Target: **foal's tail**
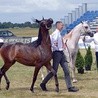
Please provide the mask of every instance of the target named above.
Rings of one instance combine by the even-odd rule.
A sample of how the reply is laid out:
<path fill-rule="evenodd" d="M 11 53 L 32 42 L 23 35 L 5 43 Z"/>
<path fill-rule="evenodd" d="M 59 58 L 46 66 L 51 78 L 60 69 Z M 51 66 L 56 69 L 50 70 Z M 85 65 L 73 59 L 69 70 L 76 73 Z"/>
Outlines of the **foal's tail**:
<path fill-rule="evenodd" d="M 0 48 L 0 60 L 1 58 L 1 46 Z"/>
<path fill-rule="evenodd" d="M 0 43 L 0 59 L 1 57 L 1 48 L 3 47 L 4 43 Z"/>
<path fill-rule="evenodd" d="M 1 54 L 1 47 L 5 44 L 1 42 L 0 45 L 0 56 Z"/>

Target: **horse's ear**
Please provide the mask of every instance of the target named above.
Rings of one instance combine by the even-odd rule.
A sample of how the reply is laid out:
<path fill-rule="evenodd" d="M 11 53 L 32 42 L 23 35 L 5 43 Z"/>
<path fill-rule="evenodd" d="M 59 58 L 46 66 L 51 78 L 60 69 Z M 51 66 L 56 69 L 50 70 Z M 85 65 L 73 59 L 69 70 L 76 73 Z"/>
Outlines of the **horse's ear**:
<path fill-rule="evenodd" d="M 88 23 L 88 21 L 84 21 L 87 23 Z"/>
<path fill-rule="evenodd" d="M 33 17 L 32 20 L 34 22 L 39 23 L 41 22 Z"/>
<path fill-rule="evenodd" d="M 83 21 L 80 22 L 83 24 Z"/>
<path fill-rule="evenodd" d="M 44 17 L 42 15 L 42 20 L 44 20 Z"/>
<path fill-rule="evenodd" d="M 36 23 L 40 23 L 40 21 L 36 19 L 35 18 L 36 22 L 35 20 Z"/>

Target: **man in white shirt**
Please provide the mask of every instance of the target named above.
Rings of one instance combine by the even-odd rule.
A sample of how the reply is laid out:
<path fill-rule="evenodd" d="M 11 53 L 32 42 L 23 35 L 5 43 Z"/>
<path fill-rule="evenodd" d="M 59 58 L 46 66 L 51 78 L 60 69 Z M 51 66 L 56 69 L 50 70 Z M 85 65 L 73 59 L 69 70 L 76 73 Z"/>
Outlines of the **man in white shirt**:
<path fill-rule="evenodd" d="M 57 74 L 59 64 L 60 64 L 64 72 L 65 78 L 66 83 L 68 91 L 71 92 L 76 92 L 79 90 L 77 88 L 73 87 L 71 81 L 70 74 L 67 62 L 66 63 L 66 58 L 63 52 L 63 50 L 65 46 L 64 47 L 61 34 L 61 30 L 62 30 L 64 25 L 63 24 L 61 21 L 57 21 L 56 24 L 56 30 L 51 34 L 50 39 L 51 37 L 51 42 L 53 53 L 53 68 L 56 72 Z M 51 78 L 52 76 L 53 78 L 53 74 L 51 71 L 45 78 L 40 85 L 43 91 L 47 91 L 46 84 Z"/>
<path fill-rule="evenodd" d="M 93 41 L 95 45 L 95 49 L 96 61 L 96 66 L 98 71 L 98 28 L 97 26 L 96 32 L 93 37 L 89 37 L 89 36 L 84 38 L 83 41 L 88 42 L 92 42 Z"/>

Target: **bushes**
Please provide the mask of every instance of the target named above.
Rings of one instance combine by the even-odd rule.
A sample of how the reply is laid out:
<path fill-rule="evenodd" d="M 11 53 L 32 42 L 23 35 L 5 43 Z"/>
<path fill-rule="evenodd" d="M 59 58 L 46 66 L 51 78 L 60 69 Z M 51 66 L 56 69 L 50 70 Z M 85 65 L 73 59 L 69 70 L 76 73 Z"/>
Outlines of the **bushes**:
<path fill-rule="evenodd" d="M 84 57 L 84 59 L 80 52 L 80 51 L 79 49 L 77 55 L 75 65 L 76 66 L 78 71 L 80 70 L 83 70 L 85 66 L 85 70 L 88 70 L 86 71 L 91 70 L 92 62 L 93 62 L 93 58 L 91 50 L 91 49 L 90 45 L 87 49 L 87 51 Z M 80 72 L 78 72 L 78 73 L 79 73 Z"/>
<path fill-rule="evenodd" d="M 87 70 L 91 70 L 91 67 L 93 60 L 91 49 L 90 45 L 87 50 L 86 54 L 84 58 L 85 62 L 85 69 Z"/>
<path fill-rule="evenodd" d="M 82 73 L 80 74 L 84 73 L 84 59 L 80 52 L 80 51 L 79 49 L 77 55 L 75 65 L 77 67 L 78 73 Z"/>

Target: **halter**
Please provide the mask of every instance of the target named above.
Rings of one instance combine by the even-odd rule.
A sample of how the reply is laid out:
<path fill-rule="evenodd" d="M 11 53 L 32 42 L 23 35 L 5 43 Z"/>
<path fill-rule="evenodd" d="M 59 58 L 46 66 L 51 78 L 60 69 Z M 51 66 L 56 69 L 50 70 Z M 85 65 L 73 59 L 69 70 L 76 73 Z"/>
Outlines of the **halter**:
<path fill-rule="evenodd" d="M 86 51 L 87 51 L 86 45 L 84 41 L 83 42 L 84 46 Z M 86 32 L 85 28 L 82 23 L 82 26 L 84 30 L 84 32 Z M 87 34 L 84 34 L 84 40 L 86 35 Z"/>
<path fill-rule="evenodd" d="M 85 25 L 84 27 L 82 22 L 82 26 L 84 30 L 84 32 L 86 32 L 85 27 Z M 84 35 L 86 35 L 85 33 Z"/>
<path fill-rule="evenodd" d="M 45 24 L 46 28 L 47 29 L 51 29 L 51 27 L 49 27 L 46 25 Z"/>

